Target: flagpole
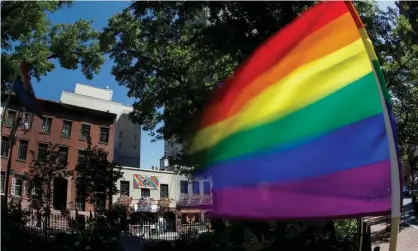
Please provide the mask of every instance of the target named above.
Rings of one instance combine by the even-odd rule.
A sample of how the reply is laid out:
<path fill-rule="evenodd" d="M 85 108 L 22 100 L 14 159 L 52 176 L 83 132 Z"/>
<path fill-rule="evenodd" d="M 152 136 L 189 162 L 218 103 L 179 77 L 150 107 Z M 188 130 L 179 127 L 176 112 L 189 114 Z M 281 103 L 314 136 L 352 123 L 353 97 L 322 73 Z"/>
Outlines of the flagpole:
<path fill-rule="evenodd" d="M 383 94 L 379 79 L 375 70 L 374 69 L 375 79 L 376 79 L 383 108 L 383 112 L 385 124 L 386 131 L 388 138 L 389 152 L 390 156 L 391 178 L 391 235 L 390 240 L 389 251 L 396 251 L 398 233 L 399 231 L 399 221 L 401 214 L 401 204 L 400 183 L 400 179 L 399 166 L 392 127 L 390 122 L 389 113 L 386 107 L 386 103 Z"/>
<path fill-rule="evenodd" d="M 13 124 L 9 137 L 8 148 L 9 146 L 9 154 L 8 158 L 6 174 L 5 181 L 5 198 L 4 205 L 7 207 L 9 192 L 9 180 L 11 169 L 11 165 L 13 153 L 13 149 L 16 141 L 17 131 L 17 129 L 21 121 L 21 113 L 23 108 L 21 106 L 20 108 L 17 117 Z"/>
<path fill-rule="evenodd" d="M 357 220 L 358 224 L 358 229 L 359 239 L 358 237 L 359 241 L 359 249 L 357 250 L 362 251 L 363 243 L 364 227 L 363 228 L 364 223 L 363 218 L 360 218 Z"/>

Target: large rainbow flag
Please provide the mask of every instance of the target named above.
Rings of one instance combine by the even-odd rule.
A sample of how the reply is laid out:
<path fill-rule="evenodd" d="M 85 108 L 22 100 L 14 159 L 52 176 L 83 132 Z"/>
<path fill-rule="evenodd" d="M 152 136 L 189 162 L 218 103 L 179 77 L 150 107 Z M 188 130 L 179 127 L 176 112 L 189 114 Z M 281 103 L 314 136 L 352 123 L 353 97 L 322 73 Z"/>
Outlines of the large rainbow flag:
<path fill-rule="evenodd" d="M 321 2 L 303 13 L 299 18 L 273 36 L 256 50 L 250 58 L 238 68 L 233 77 L 214 92 L 214 99 L 205 111 L 198 131 L 190 151 L 205 160 L 201 172 L 210 172 L 213 176 L 214 214 L 234 217 L 278 219 L 359 216 L 387 212 L 399 206 L 400 198 L 399 173 L 394 136 L 396 125 L 390 107 L 390 99 L 370 41 L 351 2 Z"/>

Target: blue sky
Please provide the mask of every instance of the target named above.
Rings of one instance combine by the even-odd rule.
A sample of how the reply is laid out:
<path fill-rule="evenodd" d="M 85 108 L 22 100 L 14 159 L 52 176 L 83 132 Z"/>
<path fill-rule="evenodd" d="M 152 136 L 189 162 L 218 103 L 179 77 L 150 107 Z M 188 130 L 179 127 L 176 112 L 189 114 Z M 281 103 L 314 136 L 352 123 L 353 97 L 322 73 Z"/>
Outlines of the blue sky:
<path fill-rule="evenodd" d="M 118 85 L 111 73 L 112 61 L 107 59 L 101 70 L 100 74 L 94 76 L 94 80 L 87 80 L 79 70 L 69 70 L 63 69 L 56 64 L 56 69 L 43 78 L 39 83 L 34 82 L 35 91 L 38 97 L 54 100 L 59 100 L 60 96 L 62 90 L 68 90 L 73 91 L 76 83 L 81 83 L 104 88 L 107 86 L 114 91 L 113 100 L 125 104 L 131 104 L 135 101 L 127 97 L 127 89 Z M 131 2 L 125 1 L 76 1 L 72 7 L 68 8 L 64 8 L 59 10 L 50 16 L 53 23 L 72 23 L 81 18 L 94 21 L 93 27 L 100 30 L 107 25 L 107 22 L 110 17 L 116 14 Z M 151 139 L 147 132 L 143 132 L 141 142 L 141 168 L 150 168 L 152 165 L 159 166 L 159 160 L 163 155 L 163 141 L 151 143 Z M 395 7 L 394 1 L 379 1 L 379 6 L 384 9 L 388 6 Z"/>

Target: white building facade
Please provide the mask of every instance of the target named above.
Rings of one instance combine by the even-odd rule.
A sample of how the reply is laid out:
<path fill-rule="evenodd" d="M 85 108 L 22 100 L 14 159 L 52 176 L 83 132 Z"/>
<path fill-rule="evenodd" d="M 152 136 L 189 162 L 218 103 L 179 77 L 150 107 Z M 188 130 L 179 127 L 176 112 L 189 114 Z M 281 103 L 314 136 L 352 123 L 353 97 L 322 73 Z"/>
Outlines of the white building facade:
<path fill-rule="evenodd" d="M 133 107 L 124 105 L 121 103 L 112 101 L 113 91 L 108 88 L 99 88 L 77 83 L 74 92 L 68 91 L 64 91 L 61 93 L 60 102 L 76 106 L 102 111 L 106 111 L 117 114 L 115 133 L 115 145 L 114 160 L 123 166 L 127 166 L 136 168 L 140 168 L 141 132 L 141 126 L 133 123 L 129 120 L 129 113 L 133 111 Z"/>
<path fill-rule="evenodd" d="M 119 194 L 113 196 L 113 202 L 117 202 L 118 198 L 123 194 L 132 198 L 132 205 L 137 212 L 157 212 L 159 209 L 159 202 L 164 198 L 168 198 L 171 202 L 169 205 L 170 208 L 178 208 L 197 207 L 205 205 L 208 206 L 212 204 L 212 194 L 211 196 L 212 182 L 209 180 L 200 180 L 190 181 L 184 176 L 168 171 L 160 171 L 158 167 L 153 167 L 154 170 L 132 168 L 128 167 L 122 167 L 123 176 L 116 184 L 119 191 Z"/>

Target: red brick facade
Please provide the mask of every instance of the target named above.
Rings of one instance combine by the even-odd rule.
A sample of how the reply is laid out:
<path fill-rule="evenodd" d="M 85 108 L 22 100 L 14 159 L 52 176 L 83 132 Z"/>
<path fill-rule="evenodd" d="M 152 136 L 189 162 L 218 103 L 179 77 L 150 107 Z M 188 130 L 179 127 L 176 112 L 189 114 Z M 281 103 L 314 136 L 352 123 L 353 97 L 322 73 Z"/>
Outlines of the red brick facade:
<path fill-rule="evenodd" d="M 52 119 L 49 133 L 41 131 L 43 120 L 35 116 L 30 120 L 28 130 L 18 129 L 16 143 L 13 149 L 13 154 L 11 157 L 11 174 L 9 178 L 9 184 L 10 186 L 15 175 L 23 175 L 29 168 L 32 157 L 30 151 L 38 152 L 38 144 L 47 143 L 57 144 L 68 149 L 67 160 L 69 170 L 74 169 L 77 163 L 79 150 L 85 149 L 88 141 L 80 139 L 82 124 L 90 125 L 90 134 L 93 146 L 94 144 L 104 149 L 108 152 L 108 159 L 113 161 L 114 145 L 114 134 L 116 114 L 104 112 L 69 105 L 58 102 L 46 100 L 39 100 L 44 117 Z M 75 185 L 71 176 L 67 180 L 67 209 L 75 209 L 69 203 L 74 202 L 76 196 Z M 22 140 L 28 142 L 27 153 L 26 160 L 18 160 L 19 145 Z M 1 164 L 2 178 L 2 185 L 4 182 L 3 178 L 7 169 L 8 155 L 2 150 Z M 71 123 L 70 137 L 66 137 L 62 136 L 63 126 L 64 120 Z M 101 128 L 108 128 L 108 143 L 103 143 L 99 142 Z M 1 131 L 2 139 L 8 138 L 11 131 L 11 127 L 4 123 Z M 13 99 L 7 110 L 18 113 L 18 106 Z M 23 192 L 21 198 L 25 206 L 26 195 L 27 191 L 24 185 Z M 85 212 L 90 211 L 91 206 L 86 203 Z M 9 193 L 9 197 L 16 197 L 16 195 L 12 195 Z M 9 189 L 10 193 L 12 189 L 9 185 Z M 4 187 L 1 192 L 4 193 Z"/>

